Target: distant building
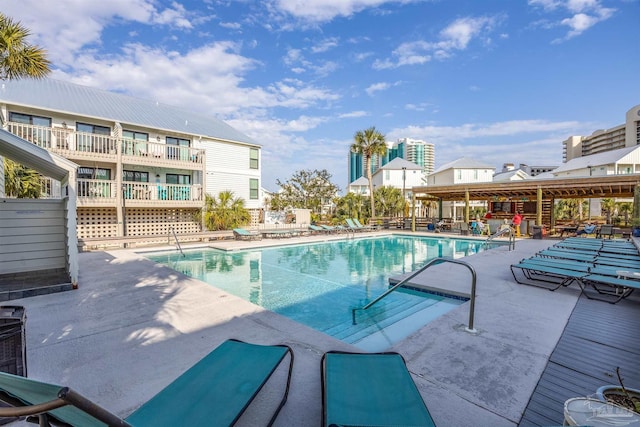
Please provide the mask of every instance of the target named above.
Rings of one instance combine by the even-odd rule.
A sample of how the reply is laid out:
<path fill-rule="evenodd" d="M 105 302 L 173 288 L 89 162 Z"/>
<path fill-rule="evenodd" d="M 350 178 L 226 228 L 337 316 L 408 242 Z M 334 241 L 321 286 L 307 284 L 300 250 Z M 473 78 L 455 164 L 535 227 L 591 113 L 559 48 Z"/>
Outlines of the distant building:
<path fill-rule="evenodd" d="M 495 169 L 489 165 L 470 158 L 462 158 L 443 165 L 427 177 L 427 185 L 437 185 L 442 186 L 469 183 L 492 182 Z M 451 218 L 462 219 L 464 216 L 465 202 L 453 201 L 455 202 L 442 202 L 442 216 L 445 218 Z M 486 207 L 486 202 L 480 201 L 470 201 L 470 208 L 479 208 Z"/>
<path fill-rule="evenodd" d="M 397 150 L 397 156 L 421 166 L 425 175 L 428 175 L 434 171 L 435 159 L 435 151 L 434 144 L 423 141 L 410 138 L 401 138 L 393 145 L 393 149 Z"/>
<path fill-rule="evenodd" d="M 504 180 L 503 177 L 499 177 L 498 175 L 511 172 L 518 171 L 518 170 L 524 172 L 527 176 L 527 178 L 536 176 L 540 174 L 552 171 L 559 166 L 531 166 L 524 164 L 520 164 L 517 169 L 513 163 L 504 163 L 503 166 L 502 171 L 494 175 L 494 181 L 499 180 Z M 522 177 L 522 174 L 515 174 L 518 176 Z"/>
<path fill-rule="evenodd" d="M 388 143 L 387 151 L 384 156 L 374 156 L 371 160 L 371 171 L 373 175 L 379 169 L 395 159 L 400 158 L 419 165 L 425 176 L 433 172 L 435 161 L 435 150 L 433 144 L 420 140 L 409 138 L 401 138 L 393 143 Z M 361 177 L 366 177 L 364 156 L 360 154 L 349 152 L 348 175 L 349 185 Z"/>
<path fill-rule="evenodd" d="M 591 155 L 622 148 L 635 146 L 640 144 L 640 104 L 627 111 L 625 123 L 619 125 L 609 129 L 603 129 L 595 130 L 590 136 L 571 136 L 563 142 L 563 161 L 565 162 L 580 157 Z"/>

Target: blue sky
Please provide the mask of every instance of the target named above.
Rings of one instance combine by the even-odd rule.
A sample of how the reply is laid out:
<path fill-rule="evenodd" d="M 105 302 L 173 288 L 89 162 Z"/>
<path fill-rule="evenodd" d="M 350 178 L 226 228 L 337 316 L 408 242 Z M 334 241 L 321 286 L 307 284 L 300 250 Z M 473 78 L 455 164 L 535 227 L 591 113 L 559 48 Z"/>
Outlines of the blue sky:
<path fill-rule="evenodd" d="M 284 181 L 301 169 L 327 169 L 343 192 L 347 184 L 347 155 L 355 132 L 375 125 L 391 142 L 405 136 L 435 143 L 436 167 L 466 155 L 500 169 L 505 162 L 558 166 L 562 160 L 562 141 L 571 135 L 582 135 L 624 123 L 626 110 L 640 103 L 639 76 L 640 0 L 245 0 L 163 1 L 143 0 L 0 0 L 0 10 L 32 29 L 31 42 L 46 48 L 55 68 L 52 77 L 166 103 L 218 117 L 252 137 L 263 146 L 263 187 L 276 191 L 276 178 Z"/>

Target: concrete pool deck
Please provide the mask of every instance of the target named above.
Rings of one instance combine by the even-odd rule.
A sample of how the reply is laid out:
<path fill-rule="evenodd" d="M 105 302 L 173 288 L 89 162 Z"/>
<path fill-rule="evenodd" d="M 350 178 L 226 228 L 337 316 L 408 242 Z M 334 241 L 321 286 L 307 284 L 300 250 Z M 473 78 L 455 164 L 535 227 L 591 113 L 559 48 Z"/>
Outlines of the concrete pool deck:
<path fill-rule="evenodd" d="M 318 426 L 321 422 L 320 357 L 328 350 L 360 351 L 354 347 L 146 259 L 141 249 L 81 253 L 79 290 L 10 301 L 10 305 L 25 305 L 27 316 L 27 361 L 29 377 L 70 387 L 120 416 L 126 416 L 226 339 L 235 338 L 250 342 L 268 344 L 284 343 L 292 347 L 295 355 L 292 383 L 288 401 L 274 425 L 281 426 Z M 469 302 L 438 318 L 387 350 L 402 353 L 437 426 L 516 426 L 577 301 L 580 292 L 576 285 L 553 292 L 515 283 L 509 265 L 557 242 L 553 240 L 518 240 L 513 252 L 505 246 L 464 258 L 477 272 L 477 297 L 475 307 L 475 335 L 465 331 L 469 318 Z M 446 263 L 429 268 L 427 277 L 415 283 L 461 293 L 470 292 L 470 272 L 462 266 Z M 247 426 L 264 425 L 282 390 L 285 374 L 279 369 L 237 425 Z M 332 239 L 328 236 L 309 236 L 282 240 L 264 240 L 257 242 L 221 241 L 208 245 L 232 249 Z M 15 421 L 12 425 L 31 425 Z"/>

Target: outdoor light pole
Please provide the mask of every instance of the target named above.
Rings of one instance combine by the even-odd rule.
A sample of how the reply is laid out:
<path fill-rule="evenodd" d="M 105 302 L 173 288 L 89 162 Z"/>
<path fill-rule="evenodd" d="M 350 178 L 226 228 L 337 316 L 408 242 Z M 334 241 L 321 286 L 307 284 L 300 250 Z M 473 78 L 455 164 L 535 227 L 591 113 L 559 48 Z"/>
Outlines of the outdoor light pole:
<path fill-rule="evenodd" d="M 406 181 L 406 167 L 402 167 L 402 172 L 403 172 L 402 176 L 403 182 L 403 191 L 402 189 L 403 200 L 405 203 L 406 205 L 405 185 Z"/>

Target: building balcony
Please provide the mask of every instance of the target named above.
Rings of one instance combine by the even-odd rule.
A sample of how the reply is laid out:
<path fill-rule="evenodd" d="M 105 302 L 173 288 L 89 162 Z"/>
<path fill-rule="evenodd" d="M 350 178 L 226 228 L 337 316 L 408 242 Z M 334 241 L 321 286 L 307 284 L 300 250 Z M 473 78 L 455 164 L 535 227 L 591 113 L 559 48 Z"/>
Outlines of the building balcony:
<path fill-rule="evenodd" d="M 121 194 L 119 194 L 116 181 L 107 180 L 77 179 L 77 203 L 78 207 L 101 206 L 119 206 L 123 204 L 128 207 L 202 207 L 204 197 L 201 185 L 192 185 L 156 184 L 137 182 L 126 182 L 122 184 Z"/>
<path fill-rule="evenodd" d="M 199 170 L 203 168 L 205 150 L 140 140 L 134 140 L 107 135 L 80 132 L 64 127 L 45 127 L 13 122 L 9 122 L 6 129 L 15 135 L 49 151 L 53 152 L 71 160 L 88 161 L 96 161 L 144 165 L 148 166 Z"/>

